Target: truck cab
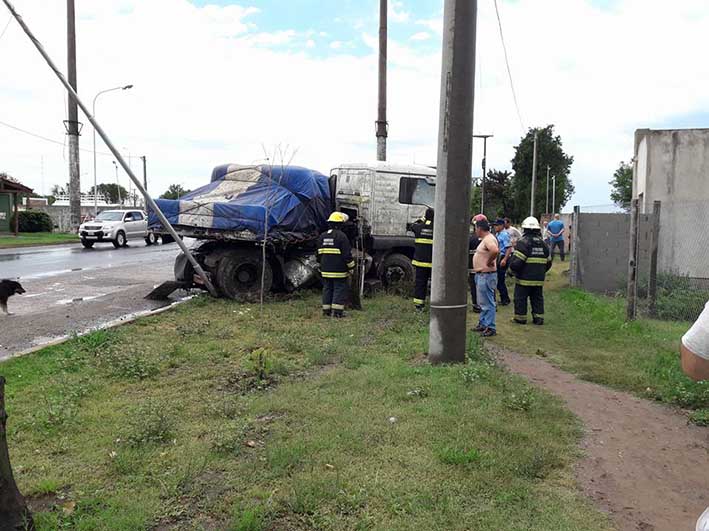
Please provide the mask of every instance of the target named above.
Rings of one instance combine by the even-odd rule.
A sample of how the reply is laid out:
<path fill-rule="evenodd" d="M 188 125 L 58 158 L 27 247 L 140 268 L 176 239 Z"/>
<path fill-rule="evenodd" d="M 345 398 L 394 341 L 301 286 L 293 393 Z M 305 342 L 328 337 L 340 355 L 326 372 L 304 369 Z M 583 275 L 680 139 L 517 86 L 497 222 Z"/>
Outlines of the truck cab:
<path fill-rule="evenodd" d="M 411 261 L 414 253 L 414 236 L 407 234 L 407 225 L 422 217 L 427 206 L 432 206 L 432 199 L 434 195 L 436 169 L 424 166 L 396 164 L 386 162 L 354 163 L 343 164 L 331 170 L 331 187 L 335 208 L 349 215 L 351 220 L 365 228 L 365 249 L 372 258 L 375 275 L 386 285 L 413 281 L 414 271 Z M 407 191 L 412 189 L 426 190 L 430 192 L 431 203 L 411 204 L 417 198 L 407 197 Z"/>

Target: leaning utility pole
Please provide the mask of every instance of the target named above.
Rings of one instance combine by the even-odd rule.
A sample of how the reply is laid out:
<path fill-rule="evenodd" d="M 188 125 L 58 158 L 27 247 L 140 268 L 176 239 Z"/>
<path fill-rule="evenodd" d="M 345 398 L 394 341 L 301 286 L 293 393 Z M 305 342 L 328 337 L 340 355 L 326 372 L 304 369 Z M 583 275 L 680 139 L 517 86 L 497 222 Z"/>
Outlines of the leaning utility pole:
<path fill-rule="evenodd" d="M 532 174 L 531 199 L 530 216 L 534 216 L 535 198 L 536 183 L 537 171 L 537 153 L 538 137 L 538 133 L 535 128 L 534 137 L 533 165 Z"/>
<path fill-rule="evenodd" d="M 141 158 L 143 165 L 143 185 L 147 193 L 148 188 L 147 179 L 147 165 L 146 156 L 142 156 L 139 158 Z"/>
<path fill-rule="evenodd" d="M 388 133 L 387 110 L 387 81 L 388 17 L 388 0 L 380 0 L 379 60 L 378 95 L 378 118 L 376 124 L 377 150 L 377 161 L 387 161 L 387 141 Z"/>
<path fill-rule="evenodd" d="M 441 98 L 440 108 L 434 232 L 429 361 L 434 364 L 466 361 L 467 276 L 470 181 L 472 165 L 472 139 L 475 85 L 475 65 L 477 0 L 445 0 Z"/>
<path fill-rule="evenodd" d="M 550 181 L 549 183 L 550 175 L 550 167 L 548 164 L 547 168 L 546 189 L 546 200 L 545 213 L 549 215 L 549 189 Z"/>
<path fill-rule="evenodd" d="M 81 221 L 81 192 L 79 146 L 80 125 L 78 119 L 78 111 L 77 102 L 69 92 L 68 99 L 68 118 L 65 124 L 68 136 L 69 158 L 69 177 L 70 223 L 73 230 L 77 230 Z M 75 11 L 74 0 L 67 0 L 67 45 L 68 67 L 68 81 L 72 88 L 77 92 L 76 49 L 75 18 Z"/>
<path fill-rule="evenodd" d="M 473 138 L 482 138 L 484 141 L 484 151 L 482 163 L 482 169 L 481 192 L 481 202 L 480 213 L 484 214 L 485 202 L 486 181 L 487 163 L 486 165 L 487 157 L 487 140 L 495 135 L 487 134 L 485 135 L 473 135 Z"/>

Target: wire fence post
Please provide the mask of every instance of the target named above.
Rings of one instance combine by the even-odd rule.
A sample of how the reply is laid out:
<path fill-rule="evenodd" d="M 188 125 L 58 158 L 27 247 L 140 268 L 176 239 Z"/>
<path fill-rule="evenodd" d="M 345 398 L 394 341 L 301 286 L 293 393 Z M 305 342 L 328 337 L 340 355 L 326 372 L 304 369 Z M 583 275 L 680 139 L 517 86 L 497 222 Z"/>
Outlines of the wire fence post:
<path fill-rule="evenodd" d="M 580 258 L 579 251 L 579 244 L 580 240 L 579 236 L 580 206 L 574 206 L 573 216 L 572 214 L 570 249 L 570 285 L 573 287 L 580 287 L 581 283 L 579 262 Z"/>
<path fill-rule="evenodd" d="M 637 315 L 637 278 L 638 244 L 639 212 L 639 203 L 638 199 L 633 199 L 631 204 L 630 221 L 630 236 L 627 287 L 627 320 L 632 321 L 636 319 Z"/>
<path fill-rule="evenodd" d="M 649 285 L 648 289 L 649 303 L 649 315 L 656 318 L 657 312 L 657 285 L 658 267 L 659 245 L 661 210 L 662 201 L 654 201 L 652 227 L 651 237 L 650 262 Z"/>

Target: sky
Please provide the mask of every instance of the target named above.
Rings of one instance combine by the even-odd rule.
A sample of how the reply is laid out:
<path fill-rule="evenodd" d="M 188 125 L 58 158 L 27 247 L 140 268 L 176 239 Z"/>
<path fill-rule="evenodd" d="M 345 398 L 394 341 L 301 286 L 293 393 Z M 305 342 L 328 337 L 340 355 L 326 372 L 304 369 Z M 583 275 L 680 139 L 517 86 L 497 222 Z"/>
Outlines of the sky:
<path fill-rule="evenodd" d="M 372 161 L 376 154 L 378 0 L 76 0 L 79 94 L 89 107 L 98 91 L 133 83 L 133 89 L 102 94 L 97 100 L 96 117 L 136 170 L 141 170 L 139 156 L 146 155 L 150 194 L 159 195 L 172 183 L 192 189 L 208 183 L 212 168 L 223 163 L 293 163 L 326 172 L 341 163 Z M 515 146 L 528 128 L 554 124 L 567 153 L 576 157 L 571 176 L 577 191 L 567 207 L 610 204 L 608 182 L 620 162 L 632 159 L 635 129 L 709 126 L 709 62 L 702 60 L 709 28 L 709 4 L 704 0 L 629 0 L 498 0 L 519 106 L 518 116 L 507 74 L 493 0 L 479 0 L 474 133 L 494 134 L 488 145 L 488 168 L 509 169 Z M 0 5 L 0 168 L 42 194 L 69 180 L 63 121 L 66 117 L 65 91 L 4 7 Z M 390 0 L 389 87 L 389 161 L 436 165 L 440 82 L 443 0 Z M 66 67 L 64 2 L 40 0 L 14 0 L 14 5 L 63 71 Z M 81 139 L 82 188 L 86 192 L 93 184 L 92 130 L 86 119 Z M 116 182 L 113 158 L 98 139 L 97 182 Z M 482 144 L 475 142 L 474 175 L 481 175 Z M 127 187 L 129 178 L 119 171 L 118 180 Z"/>

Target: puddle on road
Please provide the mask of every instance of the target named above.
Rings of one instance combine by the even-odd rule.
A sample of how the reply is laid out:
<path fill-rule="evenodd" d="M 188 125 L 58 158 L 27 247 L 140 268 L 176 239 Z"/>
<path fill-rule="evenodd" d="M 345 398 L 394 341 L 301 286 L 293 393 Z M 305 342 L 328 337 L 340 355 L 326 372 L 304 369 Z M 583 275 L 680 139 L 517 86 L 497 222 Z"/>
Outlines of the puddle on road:
<path fill-rule="evenodd" d="M 98 294 L 94 296 L 81 297 L 70 299 L 66 299 L 60 300 L 55 303 L 58 305 L 66 305 L 94 300 L 105 296 L 107 294 Z"/>

